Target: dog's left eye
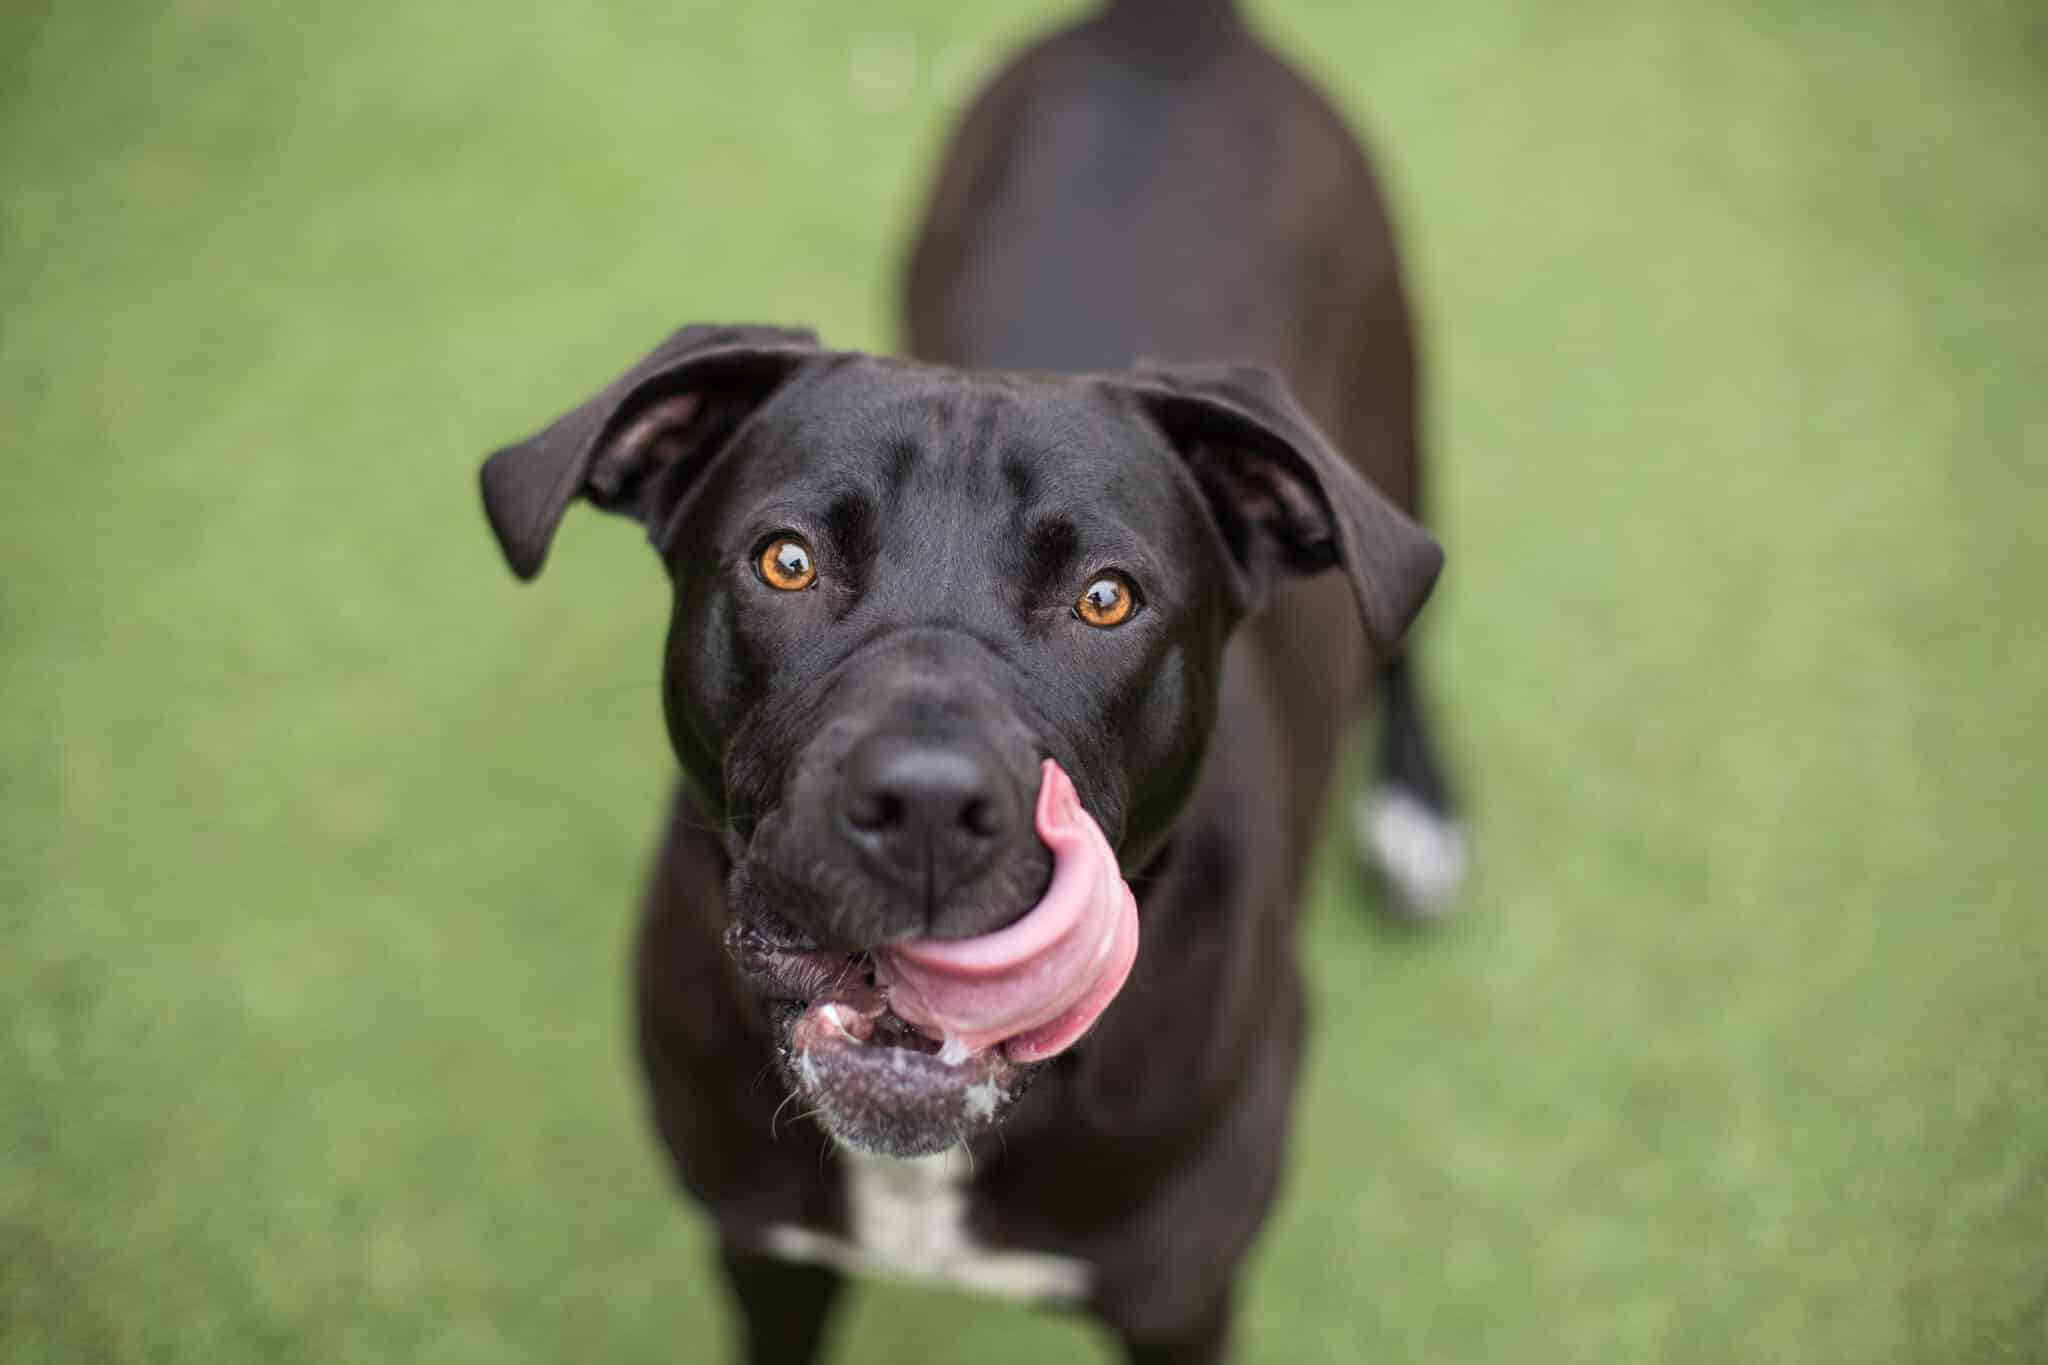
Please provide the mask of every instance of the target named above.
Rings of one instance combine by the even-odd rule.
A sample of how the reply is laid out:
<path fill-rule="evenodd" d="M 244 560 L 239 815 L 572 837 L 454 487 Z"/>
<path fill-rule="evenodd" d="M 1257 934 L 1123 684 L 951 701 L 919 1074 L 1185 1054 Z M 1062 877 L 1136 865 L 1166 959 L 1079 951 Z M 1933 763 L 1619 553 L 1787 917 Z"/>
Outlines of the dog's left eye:
<path fill-rule="evenodd" d="M 772 537 L 763 544 L 756 558 L 757 571 L 764 582 L 781 591 L 799 591 L 811 587 L 817 580 L 815 560 L 810 546 L 802 537 L 786 532 Z"/>
<path fill-rule="evenodd" d="M 1087 624 L 1100 628 L 1109 628 L 1122 624 L 1136 612 L 1140 601 L 1135 585 L 1121 573 L 1110 571 L 1099 575 L 1089 583 L 1075 603 L 1074 613 Z"/>

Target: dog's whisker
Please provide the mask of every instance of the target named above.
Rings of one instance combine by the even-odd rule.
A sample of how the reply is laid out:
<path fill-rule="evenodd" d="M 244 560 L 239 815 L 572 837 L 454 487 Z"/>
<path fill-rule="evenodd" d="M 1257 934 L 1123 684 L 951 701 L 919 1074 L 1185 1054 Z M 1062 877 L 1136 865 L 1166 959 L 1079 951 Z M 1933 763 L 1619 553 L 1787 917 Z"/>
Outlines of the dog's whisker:
<path fill-rule="evenodd" d="M 799 1098 L 799 1092 L 795 1089 L 791 1089 L 788 1095 L 777 1107 L 771 1117 L 770 1131 L 771 1141 L 777 1140 L 778 1134 L 777 1127 L 779 1118 L 783 1110 Z"/>

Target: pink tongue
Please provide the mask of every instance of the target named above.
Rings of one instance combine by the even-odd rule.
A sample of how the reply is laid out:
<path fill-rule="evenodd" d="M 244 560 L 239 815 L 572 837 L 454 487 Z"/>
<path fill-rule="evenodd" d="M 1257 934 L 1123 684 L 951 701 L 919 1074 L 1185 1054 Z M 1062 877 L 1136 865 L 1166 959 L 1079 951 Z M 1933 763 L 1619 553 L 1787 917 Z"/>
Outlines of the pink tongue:
<path fill-rule="evenodd" d="M 1035 816 L 1037 834 L 1052 852 L 1055 870 L 1044 898 L 1018 921 L 994 933 L 963 940 L 918 940 L 876 950 L 877 982 L 887 989 L 891 1009 L 907 1022 L 946 1044 L 941 1056 L 952 1061 L 1001 1042 L 1012 1061 L 1029 1062 L 1053 1056 L 1080 1039 L 1122 987 L 1136 956 L 1138 932 L 1135 902 L 1103 833 L 1081 805 L 1071 781 L 1053 760 L 1046 759 Z"/>

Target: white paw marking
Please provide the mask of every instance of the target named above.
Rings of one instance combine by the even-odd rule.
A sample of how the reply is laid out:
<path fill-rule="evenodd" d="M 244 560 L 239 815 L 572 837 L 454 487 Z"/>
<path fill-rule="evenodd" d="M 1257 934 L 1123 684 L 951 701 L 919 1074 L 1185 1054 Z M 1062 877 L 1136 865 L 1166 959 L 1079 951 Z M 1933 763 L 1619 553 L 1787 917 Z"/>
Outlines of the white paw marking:
<path fill-rule="evenodd" d="M 843 1272 L 931 1281 L 1011 1299 L 1073 1301 L 1086 1296 L 1092 1268 L 1074 1258 L 1038 1252 L 994 1249 L 978 1244 L 966 1230 L 970 1157 L 959 1147 L 934 1156 L 907 1160 L 873 1155 L 841 1146 L 851 1236 L 845 1240 L 792 1224 L 773 1225 L 764 1233 L 764 1249 L 782 1259 L 828 1265 Z"/>
<path fill-rule="evenodd" d="M 1405 790 L 1384 787 L 1360 799 L 1356 811 L 1356 833 L 1362 850 L 1382 870 L 1401 911 L 1420 917 L 1434 918 L 1450 910 L 1466 875 L 1468 853 L 1464 834 L 1457 824 L 1436 813 Z"/>

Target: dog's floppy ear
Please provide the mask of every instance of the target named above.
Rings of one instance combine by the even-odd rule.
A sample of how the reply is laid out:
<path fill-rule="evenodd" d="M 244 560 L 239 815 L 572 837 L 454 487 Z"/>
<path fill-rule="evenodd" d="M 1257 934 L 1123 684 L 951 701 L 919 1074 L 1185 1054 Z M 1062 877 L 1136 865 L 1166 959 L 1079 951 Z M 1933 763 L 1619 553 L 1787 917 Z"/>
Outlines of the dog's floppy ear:
<path fill-rule="evenodd" d="M 612 383 L 532 437 L 494 452 L 481 467 L 481 485 L 486 514 L 508 563 L 522 580 L 538 575 L 555 532 L 569 504 L 580 495 L 601 508 L 631 516 L 656 533 L 690 481 L 742 423 L 803 361 L 819 354 L 818 338 L 810 331 L 761 326 L 690 326 L 676 332 Z"/>
<path fill-rule="evenodd" d="M 1272 371 L 1247 365 L 1140 367 L 1133 377 L 1122 382 L 1189 465 L 1235 558 L 1247 609 L 1261 602 L 1277 577 L 1341 566 L 1349 577 L 1370 645 L 1381 656 L 1392 651 L 1432 590 L 1444 557 L 1433 537 L 1390 502 L 1335 450 Z"/>

